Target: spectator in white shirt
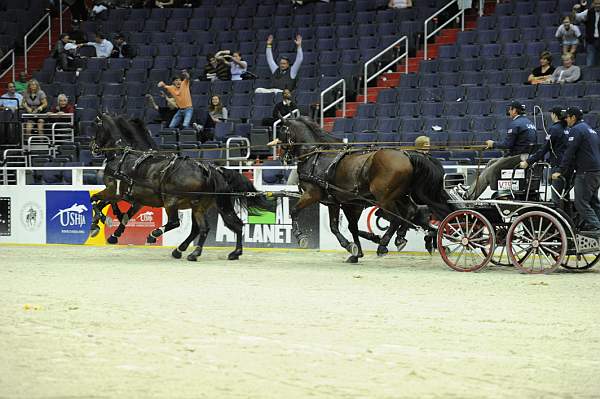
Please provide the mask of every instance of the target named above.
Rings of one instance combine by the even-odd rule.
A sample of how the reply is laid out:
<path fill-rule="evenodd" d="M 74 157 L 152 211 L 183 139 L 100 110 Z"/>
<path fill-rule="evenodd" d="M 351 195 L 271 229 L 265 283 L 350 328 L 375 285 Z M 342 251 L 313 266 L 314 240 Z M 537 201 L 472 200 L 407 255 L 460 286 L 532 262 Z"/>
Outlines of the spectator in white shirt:
<path fill-rule="evenodd" d="M 575 25 L 571 23 L 571 17 L 566 15 L 563 19 L 563 23 L 557 28 L 555 35 L 556 38 L 562 41 L 563 50 L 563 54 L 570 54 L 574 56 L 576 52 L 579 39 L 581 35 L 579 28 Z"/>
<path fill-rule="evenodd" d="M 78 45 L 80 46 L 85 45 L 89 45 L 95 47 L 96 51 L 96 57 L 101 58 L 107 58 L 111 56 L 113 48 L 113 44 L 111 42 L 104 38 L 103 34 L 99 33 L 96 33 L 94 42 L 89 42 L 84 44 Z"/>

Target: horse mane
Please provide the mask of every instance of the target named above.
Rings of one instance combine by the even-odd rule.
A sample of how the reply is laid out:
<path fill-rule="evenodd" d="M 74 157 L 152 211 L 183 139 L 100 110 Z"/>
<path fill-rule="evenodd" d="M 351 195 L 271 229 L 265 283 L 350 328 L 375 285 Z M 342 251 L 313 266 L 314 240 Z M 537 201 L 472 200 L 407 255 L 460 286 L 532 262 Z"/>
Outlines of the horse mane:
<path fill-rule="evenodd" d="M 137 136 L 139 140 L 145 143 L 149 149 L 158 149 L 159 147 L 151 136 L 150 132 L 147 128 L 145 123 L 142 119 L 135 117 L 130 120 L 130 122 L 133 126 L 137 132 Z"/>
<path fill-rule="evenodd" d="M 293 119 L 291 119 L 299 122 L 308 128 L 312 134 L 315 142 L 334 143 L 338 143 L 343 142 L 331 134 L 325 131 L 314 121 L 308 117 L 304 116 L 300 116 Z"/>
<path fill-rule="evenodd" d="M 127 142 L 130 145 L 135 149 L 140 150 L 156 149 L 156 145 L 148 135 L 147 131 L 144 126 L 140 126 L 139 122 L 135 122 L 124 115 L 120 115 L 115 118 L 115 122 L 123 137 Z"/>

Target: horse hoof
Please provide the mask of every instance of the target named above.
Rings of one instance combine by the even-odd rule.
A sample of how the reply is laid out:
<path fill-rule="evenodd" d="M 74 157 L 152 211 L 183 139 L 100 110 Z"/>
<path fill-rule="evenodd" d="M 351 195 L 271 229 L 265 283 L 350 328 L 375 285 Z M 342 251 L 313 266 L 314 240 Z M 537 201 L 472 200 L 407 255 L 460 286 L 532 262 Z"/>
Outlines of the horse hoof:
<path fill-rule="evenodd" d="M 178 249 L 174 249 L 171 254 L 173 258 L 177 259 L 181 259 L 182 255 L 182 254 Z"/>
<path fill-rule="evenodd" d="M 150 236 L 147 237 L 147 243 L 149 244 L 153 244 L 157 242 L 156 238 L 150 235 Z"/>
<path fill-rule="evenodd" d="M 304 235 L 298 238 L 298 244 L 300 248 L 304 249 L 308 248 L 308 237 Z"/>
<path fill-rule="evenodd" d="M 238 260 L 240 255 L 241 254 L 235 253 L 230 253 L 228 256 L 228 260 Z"/>
<path fill-rule="evenodd" d="M 388 251 L 387 247 L 380 245 L 377 249 L 377 256 L 382 257 L 386 255 L 387 255 Z"/>
<path fill-rule="evenodd" d="M 350 256 L 346 259 L 345 263 L 358 263 L 358 257 L 356 256 L 350 255 L 352 256 Z"/>
<path fill-rule="evenodd" d="M 399 240 L 396 240 L 395 244 L 396 244 L 397 251 L 400 252 L 405 248 L 407 244 L 407 240 L 403 238 Z"/>
<path fill-rule="evenodd" d="M 90 230 L 90 237 L 94 238 L 95 237 L 99 234 L 100 230 L 101 229 L 97 226 L 93 226 Z"/>
<path fill-rule="evenodd" d="M 107 242 L 109 244 L 113 244 L 113 245 L 118 243 L 118 238 L 113 235 L 112 235 L 108 237 Z"/>
<path fill-rule="evenodd" d="M 357 257 L 359 253 L 359 246 L 354 243 L 349 243 L 347 247 L 346 248 L 349 253 L 354 257 Z"/>
<path fill-rule="evenodd" d="M 197 261 L 197 256 L 193 254 L 189 254 L 187 257 L 187 260 L 190 261 L 195 261 L 193 262 Z"/>

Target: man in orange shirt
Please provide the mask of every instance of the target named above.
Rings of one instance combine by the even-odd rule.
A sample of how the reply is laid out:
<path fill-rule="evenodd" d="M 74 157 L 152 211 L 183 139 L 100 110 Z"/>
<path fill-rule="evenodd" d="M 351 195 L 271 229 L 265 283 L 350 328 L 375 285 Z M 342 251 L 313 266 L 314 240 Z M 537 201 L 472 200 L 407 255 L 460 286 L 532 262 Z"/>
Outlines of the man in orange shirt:
<path fill-rule="evenodd" d="M 167 85 L 162 81 L 158 83 L 158 87 L 167 90 L 175 100 L 178 109 L 171 121 L 168 128 L 177 128 L 181 122 L 183 127 L 189 129 L 193 114 L 193 109 L 190 91 L 190 77 L 187 71 L 183 69 L 181 76 L 174 76 L 172 85 Z"/>

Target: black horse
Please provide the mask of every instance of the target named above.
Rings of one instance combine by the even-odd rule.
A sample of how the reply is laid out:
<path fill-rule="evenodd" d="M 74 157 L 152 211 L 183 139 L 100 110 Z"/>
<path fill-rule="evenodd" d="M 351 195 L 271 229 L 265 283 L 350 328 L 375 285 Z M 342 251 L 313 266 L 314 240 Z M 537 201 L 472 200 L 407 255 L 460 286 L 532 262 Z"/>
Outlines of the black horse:
<path fill-rule="evenodd" d="M 297 159 L 299 182 L 302 195 L 291 213 L 295 234 L 300 241 L 304 238 L 296 222 L 299 211 L 310 205 L 320 202 L 328 206 L 331 230 L 341 245 L 351 254 L 346 262 L 355 263 L 363 256 L 359 236 L 378 243 L 378 256 L 387 253 L 387 244 L 403 222 L 430 231 L 434 229 L 428 222 L 430 214 L 441 220 L 453 210 L 448 203 L 449 197 L 443 187 L 443 169 L 427 155 L 418 152 L 389 149 L 378 149 L 358 151 L 344 149 L 341 141 L 321 129 L 318 125 L 308 118 L 301 117 L 294 119 L 287 119 L 282 126 L 279 139 L 272 144 L 281 143 L 285 156 Z M 365 207 L 379 205 L 381 214 L 390 222 L 389 228 L 382 237 L 358 229 L 358 220 Z M 353 242 L 349 242 L 339 231 L 339 214 L 341 208 L 348 219 Z M 426 205 L 429 213 L 424 215 L 420 208 L 414 205 Z"/>
<path fill-rule="evenodd" d="M 172 257 L 179 258 L 193 240 L 198 237 L 197 247 L 186 259 L 194 261 L 201 255 L 203 246 L 209 231 L 206 215 L 208 209 L 215 205 L 227 227 L 236 233 L 236 249 L 227 256 L 231 260 L 238 259 L 242 252 L 242 233 L 243 223 L 234 210 L 236 201 L 243 207 L 270 209 L 272 204 L 262 196 L 238 197 L 234 193 L 245 193 L 257 191 L 250 181 L 242 174 L 174 154 L 162 154 L 156 151 L 156 146 L 142 122 L 121 117 L 114 118 L 104 113 L 97 122 L 96 135 L 91 147 L 94 151 L 104 153 L 107 160 L 104 172 L 104 181 L 106 189 L 92 196 L 91 200 L 94 205 L 94 226 L 103 219 L 102 210 L 104 206 L 123 200 L 133 204 L 115 233 L 121 235 L 128 220 L 143 206 L 164 207 L 168 217 L 167 224 L 153 231 L 148 237 L 148 242 L 152 243 L 164 233 L 180 226 L 177 210 L 192 209 L 192 229 L 190 234 L 172 253 Z"/>

